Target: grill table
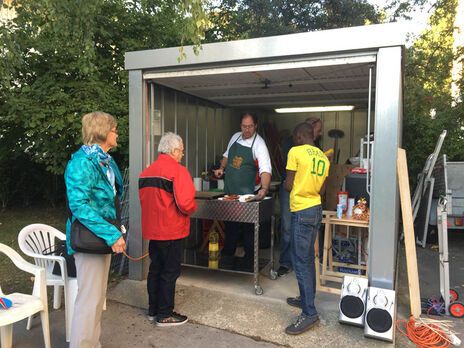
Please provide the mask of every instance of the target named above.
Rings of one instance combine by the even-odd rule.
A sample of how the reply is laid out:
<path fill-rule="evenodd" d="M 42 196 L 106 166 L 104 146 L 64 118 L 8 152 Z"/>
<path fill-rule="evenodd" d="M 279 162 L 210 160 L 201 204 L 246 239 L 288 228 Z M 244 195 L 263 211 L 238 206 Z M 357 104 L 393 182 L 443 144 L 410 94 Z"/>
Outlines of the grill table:
<path fill-rule="evenodd" d="M 259 284 L 259 227 L 261 222 L 271 220 L 271 253 L 269 262 L 270 266 L 270 278 L 274 280 L 278 277 L 274 269 L 274 229 L 275 225 L 273 213 L 274 209 L 274 199 L 267 196 L 265 200 L 259 201 L 247 202 L 212 200 L 196 199 L 198 209 L 191 216 L 191 218 L 250 223 L 254 223 L 254 264 L 253 262 L 254 287 L 256 295 L 260 295 L 264 292 Z M 249 272 L 220 269 L 216 270 L 250 274 Z M 204 268 L 209 268 L 201 266 L 189 264 L 184 264 L 187 266 L 192 266 Z"/>

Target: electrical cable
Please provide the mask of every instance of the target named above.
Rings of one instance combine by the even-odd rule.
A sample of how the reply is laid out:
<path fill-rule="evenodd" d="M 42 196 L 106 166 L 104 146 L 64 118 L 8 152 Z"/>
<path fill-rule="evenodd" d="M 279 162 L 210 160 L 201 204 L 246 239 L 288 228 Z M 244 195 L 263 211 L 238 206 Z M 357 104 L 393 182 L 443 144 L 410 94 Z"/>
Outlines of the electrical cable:
<path fill-rule="evenodd" d="M 137 261 L 141 260 L 145 258 L 150 254 L 148 253 L 147 253 L 144 255 L 140 257 L 136 258 L 131 257 L 124 251 L 123 250 L 123 254 L 129 259 L 133 261 Z"/>
<path fill-rule="evenodd" d="M 451 343 L 448 337 L 451 333 L 448 325 L 444 321 L 432 318 L 427 314 L 431 319 L 424 319 L 420 318 L 416 321 L 413 316 L 410 317 L 408 322 L 401 320 L 397 320 L 396 325 L 397 329 L 419 347 L 421 348 L 442 347 L 449 347 Z M 404 323 L 406 332 L 405 332 L 399 327 L 399 323 Z M 429 312 L 434 307 L 430 307 L 428 311 Z"/>
<path fill-rule="evenodd" d="M 432 296 L 433 297 L 425 298 L 421 298 L 422 314 L 427 314 L 430 318 L 429 314 L 434 315 L 444 316 L 446 314 L 445 303 Z"/>
<path fill-rule="evenodd" d="M 136 258 L 134 258 L 128 255 L 124 249 L 122 253 L 129 259 L 133 261 L 137 261 L 141 260 L 145 258 L 150 254 L 148 253 L 140 257 Z M 121 232 L 123 233 L 124 239 L 127 243 L 127 238 L 126 229 L 124 225 L 122 225 L 121 228 Z"/>

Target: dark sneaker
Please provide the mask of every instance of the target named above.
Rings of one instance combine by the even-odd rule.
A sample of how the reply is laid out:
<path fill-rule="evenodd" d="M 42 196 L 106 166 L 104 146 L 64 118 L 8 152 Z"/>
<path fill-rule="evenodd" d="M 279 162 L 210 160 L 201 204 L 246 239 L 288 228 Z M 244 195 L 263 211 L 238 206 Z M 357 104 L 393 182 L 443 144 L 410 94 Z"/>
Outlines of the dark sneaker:
<path fill-rule="evenodd" d="M 170 317 L 164 318 L 156 318 L 155 324 L 158 326 L 162 327 L 175 326 L 181 325 L 187 322 L 188 320 L 187 316 L 182 315 L 175 312 L 173 312 Z"/>
<path fill-rule="evenodd" d="M 317 314 L 311 317 L 301 315 L 297 317 L 296 321 L 285 329 L 285 332 L 290 335 L 297 335 L 302 333 L 308 330 L 314 326 L 319 322 L 319 318 Z"/>
<path fill-rule="evenodd" d="M 153 312 L 148 311 L 148 312 L 147 316 L 149 321 L 154 322 L 156 319 L 156 314 Z"/>
<path fill-rule="evenodd" d="M 277 271 L 277 275 L 280 277 L 282 277 L 290 273 L 291 271 L 291 269 L 289 269 L 283 266 L 280 266 L 278 270 Z"/>
<path fill-rule="evenodd" d="M 302 304 L 300 296 L 296 296 L 298 297 L 291 297 L 287 298 L 287 304 L 298 308 L 302 308 Z"/>

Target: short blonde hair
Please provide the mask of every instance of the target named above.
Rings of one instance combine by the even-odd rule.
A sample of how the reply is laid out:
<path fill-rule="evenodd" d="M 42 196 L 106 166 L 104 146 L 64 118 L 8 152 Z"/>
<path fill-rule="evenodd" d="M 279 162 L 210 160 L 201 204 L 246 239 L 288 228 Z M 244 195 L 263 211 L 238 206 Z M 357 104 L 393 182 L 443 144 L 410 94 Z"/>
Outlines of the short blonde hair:
<path fill-rule="evenodd" d="M 117 123 L 114 117 L 107 113 L 99 111 L 95 111 L 87 114 L 82 118 L 82 133 L 83 143 L 88 146 L 93 144 L 97 144 L 101 145 L 105 142 L 111 130 L 117 126 Z"/>

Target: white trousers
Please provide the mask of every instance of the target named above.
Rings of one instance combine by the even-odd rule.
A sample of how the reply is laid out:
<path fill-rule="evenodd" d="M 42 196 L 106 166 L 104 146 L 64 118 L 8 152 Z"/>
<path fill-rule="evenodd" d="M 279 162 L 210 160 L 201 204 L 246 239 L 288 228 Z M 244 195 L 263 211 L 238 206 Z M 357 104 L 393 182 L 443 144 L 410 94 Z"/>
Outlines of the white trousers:
<path fill-rule="evenodd" d="M 101 319 L 103 307 L 106 296 L 108 277 L 111 258 L 111 254 L 92 254 L 76 252 L 74 255 L 75 259 L 77 273 L 78 291 L 76 299 L 72 321 L 70 343 L 70 348 L 100 348 Z"/>

